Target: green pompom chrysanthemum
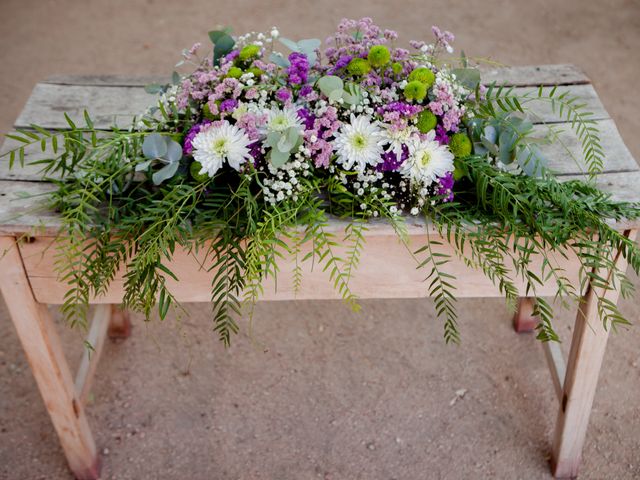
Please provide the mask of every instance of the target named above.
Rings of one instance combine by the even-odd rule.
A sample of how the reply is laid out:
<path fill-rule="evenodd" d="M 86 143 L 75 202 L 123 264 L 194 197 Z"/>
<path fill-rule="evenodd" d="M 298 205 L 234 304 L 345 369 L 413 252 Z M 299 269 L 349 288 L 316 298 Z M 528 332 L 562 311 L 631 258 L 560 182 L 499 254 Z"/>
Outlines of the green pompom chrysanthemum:
<path fill-rule="evenodd" d="M 411 81 L 405 86 L 404 91 L 404 95 L 407 100 L 411 100 L 422 101 L 426 97 L 427 91 L 427 87 L 422 82 L 416 81 Z"/>
<path fill-rule="evenodd" d="M 410 74 L 408 78 L 410 82 L 414 81 L 418 81 L 426 85 L 427 89 L 434 84 L 435 80 L 435 76 L 433 72 L 429 69 L 425 67 L 420 67 L 413 70 Z"/>
<path fill-rule="evenodd" d="M 206 173 L 201 174 L 200 172 L 202 169 L 202 164 L 197 161 L 193 161 L 190 166 L 189 171 L 192 178 L 197 182 L 201 183 L 209 180 L 210 178 L 208 174 Z"/>
<path fill-rule="evenodd" d="M 456 133 L 451 136 L 449 143 L 449 148 L 456 158 L 464 158 L 472 154 L 472 144 L 470 138 L 464 133 Z"/>
<path fill-rule="evenodd" d="M 241 69 L 238 67 L 231 67 L 227 73 L 227 77 L 234 78 L 240 78 L 240 77 L 243 73 Z"/>
<path fill-rule="evenodd" d="M 403 68 L 402 64 L 398 62 L 394 62 L 391 67 L 394 74 L 397 75 L 401 74 L 403 70 Z"/>
<path fill-rule="evenodd" d="M 252 67 L 247 70 L 248 73 L 253 73 L 253 74 L 255 78 L 259 78 L 260 76 L 264 75 L 265 72 L 261 69 L 256 67 Z"/>
<path fill-rule="evenodd" d="M 423 110 L 418 116 L 418 120 L 416 125 L 421 133 L 426 133 L 434 129 L 437 123 L 437 119 L 435 115 L 431 111 L 427 110 Z"/>
<path fill-rule="evenodd" d="M 371 66 L 369 62 L 365 59 L 361 58 L 353 58 L 347 66 L 347 71 L 351 74 L 357 76 L 361 76 L 367 74 L 371 70 Z"/>
<path fill-rule="evenodd" d="M 387 47 L 383 45 L 372 46 L 369 51 L 368 56 L 368 60 L 371 66 L 376 67 L 381 67 L 389 63 L 391 55 Z"/>
<path fill-rule="evenodd" d="M 243 47 L 239 54 L 238 58 L 242 61 L 247 61 L 258 57 L 260 52 L 260 47 L 254 44 L 250 44 Z"/>

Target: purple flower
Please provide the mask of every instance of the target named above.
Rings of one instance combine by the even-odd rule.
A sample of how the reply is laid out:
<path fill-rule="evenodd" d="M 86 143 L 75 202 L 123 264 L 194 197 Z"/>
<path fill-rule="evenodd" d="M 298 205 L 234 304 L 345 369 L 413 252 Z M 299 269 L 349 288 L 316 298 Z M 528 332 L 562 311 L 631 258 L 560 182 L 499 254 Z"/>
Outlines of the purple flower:
<path fill-rule="evenodd" d="M 227 99 L 223 101 L 222 101 L 220 105 L 220 111 L 225 112 L 229 112 L 234 110 L 238 105 L 238 104 L 237 100 L 233 99 Z"/>
<path fill-rule="evenodd" d="M 290 66 L 287 69 L 288 79 L 288 83 L 294 85 L 299 85 L 304 84 L 307 82 L 309 70 L 310 67 L 306 55 L 298 52 L 294 52 L 289 55 Z"/>
<path fill-rule="evenodd" d="M 284 103 L 291 99 L 291 94 L 290 90 L 284 87 L 281 87 L 276 93 L 276 98 L 280 101 Z"/>
<path fill-rule="evenodd" d="M 343 55 L 339 57 L 339 58 L 335 63 L 333 68 L 330 70 L 329 74 L 334 74 L 338 71 L 346 67 L 350 62 L 353 58 L 353 56 L 351 55 Z"/>
<path fill-rule="evenodd" d="M 225 61 L 225 63 L 228 62 L 232 61 L 239 56 L 239 49 L 235 49 L 230 52 L 224 57 Z"/>
<path fill-rule="evenodd" d="M 195 137 L 202 129 L 204 127 L 212 123 L 208 120 L 203 120 L 203 122 L 192 126 L 185 137 L 183 148 L 184 155 L 191 155 L 193 150 L 192 142 Z"/>
<path fill-rule="evenodd" d="M 262 152 L 262 145 L 260 141 L 256 141 L 248 145 L 249 153 L 254 159 L 254 166 L 256 166 L 265 159 L 264 155 Z"/>
<path fill-rule="evenodd" d="M 454 196 L 452 189 L 454 185 L 454 178 L 452 172 L 447 172 L 444 176 L 439 178 L 439 186 L 437 191 L 437 195 L 446 197 L 442 200 L 445 202 L 449 202 L 453 200 Z"/>
<path fill-rule="evenodd" d="M 392 151 L 385 152 L 382 156 L 383 162 L 378 164 L 375 169 L 380 172 L 398 171 L 407 159 L 409 155 L 409 150 L 407 146 L 403 144 L 402 146 L 402 150 L 400 159 L 398 159 L 396 154 Z"/>
<path fill-rule="evenodd" d="M 424 109 L 420 106 L 411 104 L 404 102 L 396 101 L 377 108 L 377 114 L 382 115 L 389 112 L 398 112 L 401 116 L 406 117 L 412 117 Z"/>
<path fill-rule="evenodd" d="M 447 134 L 447 130 L 441 125 L 437 125 L 436 128 L 435 140 L 439 142 L 442 146 L 449 143 L 449 138 Z"/>
<path fill-rule="evenodd" d="M 315 117 L 312 113 L 311 113 L 305 108 L 300 108 L 297 112 L 298 117 L 302 120 L 305 126 L 305 130 L 310 130 L 314 127 Z"/>
<path fill-rule="evenodd" d="M 299 96 L 302 97 L 306 97 L 313 92 L 313 87 L 309 85 L 305 85 L 300 89 L 299 94 Z"/>

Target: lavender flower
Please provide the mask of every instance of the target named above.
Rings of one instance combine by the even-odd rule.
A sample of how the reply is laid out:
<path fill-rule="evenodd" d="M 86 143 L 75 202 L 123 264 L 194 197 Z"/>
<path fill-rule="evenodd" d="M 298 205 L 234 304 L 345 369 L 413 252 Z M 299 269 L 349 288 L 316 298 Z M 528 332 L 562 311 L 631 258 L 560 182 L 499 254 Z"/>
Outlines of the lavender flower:
<path fill-rule="evenodd" d="M 385 152 L 382 156 L 383 161 L 376 166 L 376 170 L 380 172 L 384 172 L 399 171 L 401 166 L 402 166 L 409 156 L 409 150 L 407 146 L 403 144 L 400 158 L 399 160 L 397 156 L 394 151 Z"/>
<path fill-rule="evenodd" d="M 294 85 L 301 85 L 306 83 L 308 79 L 309 68 L 310 68 L 306 55 L 298 52 L 294 52 L 289 55 L 290 66 L 287 70 L 288 78 L 288 83 Z"/>
<path fill-rule="evenodd" d="M 439 186 L 437 190 L 437 195 L 444 196 L 443 202 L 448 202 L 453 201 L 454 195 L 452 190 L 455 182 L 452 172 L 447 172 L 444 176 L 439 178 Z"/>
<path fill-rule="evenodd" d="M 192 142 L 195 137 L 200 131 L 204 127 L 212 123 L 208 120 L 205 120 L 201 123 L 199 123 L 192 126 L 186 135 L 184 140 L 183 151 L 184 155 L 191 155 L 193 150 Z"/>

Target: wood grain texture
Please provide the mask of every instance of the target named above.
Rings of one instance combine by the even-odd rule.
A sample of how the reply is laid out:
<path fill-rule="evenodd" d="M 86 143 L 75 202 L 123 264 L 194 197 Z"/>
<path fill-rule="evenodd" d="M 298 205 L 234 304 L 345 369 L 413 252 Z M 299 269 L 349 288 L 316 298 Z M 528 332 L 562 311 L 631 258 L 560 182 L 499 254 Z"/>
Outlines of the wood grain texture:
<path fill-rule="evenodd" d="M 566 375 L 566 364 L 559 343 L 551 341 L 541 343 L 550 372 L 556 394 L 559 401 L 562 401 L 564 380 Z"/>
<path fill-rule="evenodd" d="M 422 298 L 428 296 L 428 284 L 424 282 L 426 274 L 423 269 L 417 269 L 416 260 L 394 235 L 378 235 L 369 233 L 361 258 L 360 265 L 350 281 L 350 289 L 361 298 Z M 260 299 L 266 301 L 304 299 L 311 300 L 339 298 L 326 272 L 317 264 L 313 269 L 311 262 L 303 263 L 303 285 L 297 293 L 294 289 L 292 272 L 295 260 L 286 256 L 279 261 L 280 274 L 275 282 L 271 277 L 264 282 L 264 294 Z M 30 243 L 23 243 L 20 248 L 34 293 L 38 301 L 60 305 L 69 286 L 57 280 L 54 264 L 52 238 L 41 237 Z M 201 264 L 209 264 L 201 253 L 195 255 L 177 247 L 174 257 L 164 264 L 178 277 L 179 281 L 166 277 L 167 286 L 180 302 L 210 302 L 210 287 L 214 272 L 207 272 L 201 268 Z M 451 282 L 457 287 L 456 296 L 461 297 L 501 297 L 499 290 L 479 271 L 468 267 L 461 261 L 453 261 L 444 268 L 456 278 Z M 120 304 L 123 294 L 123 273 L 122 269 L 112 283 L 110 290 L 106 295 L 91 299 L 93 303 Z M 569 279 L 577 280 L 578 261 L 570 254 L 569 259 L 562 262 Z M 414 250 L 427 242 L 427 235 L 412 235 L 410 248 Z M 556 294 L 555 286 L 552 282 L 539 289 L 539 294 L 549 296 Z M 441 246 L 434 245 L 434 251 L 454 255 L 453 248 L 444 242 Z M 311 245 L 304 245 L 300 259 L 309 251 Z M 516 285 L 524 291 L 524 284 L 516 280 Z M 432 237 L 433 240 L 444 241 L 439 237 Z M 538 260 L 534 268 L 541 267 Z M 343 254 L 339 247 L 336 254 Z"/>
<path fill-rule="evenodd" d="M 600 320 L 597 305 L 597 297 L 603 297 L 616 304 L 619 294 L 619 290 L 590 286 L 580 304 L 576 319 L 566 373 L 564 380 L 560 407 L 557 418 L 552 453 L 552 468 L 555 478 L 573 478 L 577 476 L 599 373 L 603 360 L 610 328 L 605 328 Z M 628 261 L 619 253 L 615 263 L 618 269 L 626 271 Z M 610 284 L 612 277 L 612 272 L 600 271 L 599 276 L 609 279 Z M 624 232 L 631 240 L 636 238 L 636 230 Z"/>
<path fill-rule="evenodd" d="M 35 379 L 57 433 L 71 469 L 78 479 L 97 479 L 99 475 L 99 462 L 95 444 L 81 403 L 76 395 L 73 380 L 51 317 L 45 305 L 36 302 L 23 266 L 22 260 L 14 237 L 1 236 L 0 241 L 0 288 Z"/>
<path fill-rule="evenodd" d="M 98 363 L 101 357 L 109 325 L 110 325 L 111 309 L 111 305 L 97 305 L 95 308 L 86 340 L 90 347 L 85 346 L 75 379 L 75 387 L 79 401 L 85 405 L 89 394 Z"/>

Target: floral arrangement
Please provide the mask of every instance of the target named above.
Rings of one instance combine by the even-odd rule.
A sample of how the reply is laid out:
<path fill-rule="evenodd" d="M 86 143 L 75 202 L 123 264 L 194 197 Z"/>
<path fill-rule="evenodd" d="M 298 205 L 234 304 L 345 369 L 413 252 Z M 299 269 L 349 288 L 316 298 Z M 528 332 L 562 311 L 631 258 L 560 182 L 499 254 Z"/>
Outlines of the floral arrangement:
<path fill-rule="evenodd" d="M 547 281 L 557 282 L 559 298 L 578 299 L 581 292 L 571 285 L 548 252 L 574 251 L 582 263 L 582 289 L 589 280 L 605 283 L 598 272 L 611 268 L 617 288 L 630 294 L 631 282 L 615 266 L 615 251 L 620 248 L 636 272 L 640 270 L 637 246 L 607 224 L 607 219 L 636 218 L 640 211 L 637 206 L 614 202 L 587 181 L 558 182 L 547 168 L 526 107 L 533 102 L 549 102 L 561 119 L 569 122 L 580 139 L 588 175 L 595 176 L 603 166 L 603 154 L 595 124 L 577 100 L 552 88 L 519 96 L 510 88 L 481 85 L 479 72 L 464 55 L 453 57 L 453 34 L 433 26 L 434 42 L 411 41 L 408 50 L 399 46 L 396 32 L 379 28 L 368 18 L 341 21 L 335 34 L 324 42 L 311 39 L 296 42 L 282 37 L 274 27 L 268 34 L 248 34 L 234 38 L 228 30 L 210 31 L 213 53 L 200 58 L 201 44 L 184 51 L 179 67 L 191 66 L 188 75 L 174 74 L 172 84 L 147 86 L 148 92 L 159 94 L 158 104 L 137 119 L 131 129 L 97 132 L 88 113 L 84 127 L 75 125 L 68 116 L 69 130 L 52 133 L 38 127 L 11 136 L 24 144 L 8 154 L 11 162 L 24 159 L 24 146 L 38 141 L 51 146 L 56 155 L 41 162 L 44 176 L 57 175 L 51 202 L 61 213 L 63 224 L 59 261 L 60 274 L 70 285 L 63 311 L 72 322 L 83 321 L 90 295 L 105 292 L 121 264 L 126 265 L 124 306 L 149 314 L 157 304 L 162 319 L 175 301 L 164 280 L 173 274 L 165 265 L 177 245 L 190 249 L 206 248 L 212 279 L 212 303 L 215 329 L 226 344 L 238 328 L 236 320 L 244 305 L 253 305 L 260 295 L 264 278 L 278 276 L 277 260 L 284 255 L 300 256 L 301 244 L 311 242 L 313 251 L 298 262 L 315 261 L 328 271 L 332 282 L 348 304 L 358 309 L 357 297 L 349 289 L 349 279 L 357 267 L 369 220 L 377 217 L 391 224 L 406 245 L 405 218 L 417 215 L 432 223 L 470 265 L 483 270 L 514 306 L 519 294 L 513 280 L 519 276 L 526 281 L 528 295 L 536 296 L 536 287 Z M 445 318 L 445 340 L 458 341 L 453 289 L 446 268 L 449 257 L 432 252 L 432 243 L 420 247 L 418 267 L 425 269 L 425 289 L 435 300 L 438 314 Z M 540 315 L 539 339 L 555 341 L 550 303 L 538 297 L 535 315 Z M 597 303 L 603 322 L 612 326 L 627 322 L 614 305 L 603 298 Z M 349 219 L 343 238 L 327 230 L 330 215 Z M 543 272 L 532 271 L 532 258 L 543 258 Z M 340 242 L 348 248 L 342 258 L 335 253 Z M 300 286 L 302 270 L 296 266 L 295 283 Z"/>

